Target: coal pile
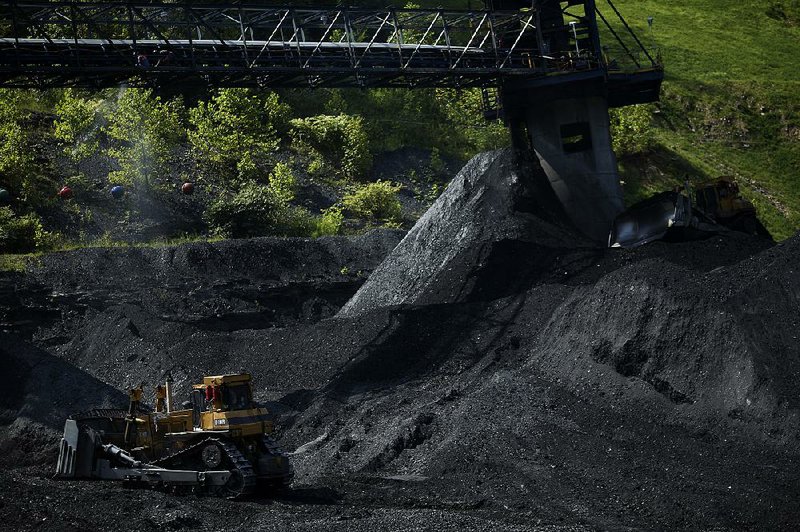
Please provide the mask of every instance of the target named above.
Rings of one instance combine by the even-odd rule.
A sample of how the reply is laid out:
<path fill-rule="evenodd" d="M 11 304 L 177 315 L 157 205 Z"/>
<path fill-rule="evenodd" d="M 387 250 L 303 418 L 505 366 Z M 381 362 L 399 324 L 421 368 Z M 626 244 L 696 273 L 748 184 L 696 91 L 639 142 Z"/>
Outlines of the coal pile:
<path fill-rule="evenodd" d="M 703 241 L 674 244 L 657 243 L 637 250 L 602 250 L 584 246 L 564 228 L 515 211 L 508 152 L 485 155 L 472 162 L 338 315 L 385 323 L 373 341 L 343 367 L 315 399 L 297 407 L 301 412 L 285 437 L 300 444 L 298 462 L 307 482 L 316 483 L 326 478 L 380 477 L 387 484 L 400 482 L 413 505 L 455 500 L 464 508 L 510 507 L 548 521 L 585 516 L 601 527 L 746 527 L 757 523 L 784 528 L 800 517 L 791 502 L 800 492 L 796 467 L 800 437 L 797 409 L 800 379 L 800 277 L 797 272 L 800 244 L 798 236 L 774 247 L 766 241 L 729 232 Z M 762 506 L 740 504 L 753 492 L 768 493 Z M 489 212 L 497 225 L 480 221 Z"/>
<path fill-rule="evenodd" d="M 281 445 L 292 451 L 297 474 L 294 490 L 280 498 L 236 503 L 181 498 L 172 502 L 155 492 L 128 496 L 115 487 L 68 483 L 71 498 L 97 501 L 98 511 L 124 505 L 130 528 L 165 528 L 385 529 L 568 530 L 595 529 L 795 529 L 800 519 L 800 419 L 800 351 L 797 340 L 800 329 L 800 235 L 779 244 L 731 232 L 678 244 L 655 243 L 632 251 L 595 248 L 543 208 L 548 200 L 535 193 L 536 168 L 521 173 L 510 151 L 477 155 L 401 242 L 374 235 L 340 255 L 323 252 L 311 242 L 233 243 L 223 254 L 214 248 L 183 266 L 180 249 L 151 255 L 141 275 L 127 269 L 129 257 L 109 253 L 72 269 L 77 257 L 12 282 L 47 284 L 61 272 L 107 267 L 86 285 L 86 295 L 59 298 L 61 316 L 25 337 L 39 349 L 116 388 L 173 374 L 184 385 L 209 372 L 252 371 L 258 394 L 277 413 Z M 47 496 L 55 486 L 36 469 L 0 472 L 0 481 L 18 484 L 24 499 L 0 501 L 15 512 L 58 524 L 114 528 L 108 517 L 88 518 L 71 508 L 63 495 L 40 507 L 24 502 Z M 362 262 L 366 274 L 321 310 L 303 313 L 286 303 L 273 319 L 234 321 L 231 314 L 255 307 L 254 293 L 281 294 L 291 285 L 296 291 L 284 301 L 310 300 L 317 287 L 351 279 L 359 256 L 386 258 Z M 35 306 L 47 307 L 39 291 L 24 292 L 3 319 L 13 327 L 15 315 L 25 321 Z M 282 253 L 290 255 L 282 282 L 266 264 L 281 264 Z M 187 272 L 204 279 L 186 292 Z M 121 290 L 116 271 L 132 276 Z"/>
<path fill-rule="evenodd" d="M 267 238 L 153 248 L 91 249 L 48 255 L 25 276 L 13 275 L 0 279 L 0 291 L 6 296 L 0 304 L 0 328 L 34 339 L 52 353 L 122 389 L 144 382 L 162 380 L 168 371 L 180 381 L 191 373 L 249 370 L 273 351 L 263 335 L 277 338 L 277 343 L 293 336 L 286 333 L 286 326 L 315 323 L 336 313 L 401 237 L 402 231 L 382 230 L 351 238 L 291 239 Z"/>
<path fill-rule="evenodd" d="M 102 382 L 58 358 L 29 344 L 20 338 L 0 332 L 0 373 L 4 378 L 3 392 L 0 396 L 0 468 L 51 462 L 57 454 L 57 447 L 66 417 L 89 407 L 106 408 L 126 406 L 126 396 L 118 390 Z"/>

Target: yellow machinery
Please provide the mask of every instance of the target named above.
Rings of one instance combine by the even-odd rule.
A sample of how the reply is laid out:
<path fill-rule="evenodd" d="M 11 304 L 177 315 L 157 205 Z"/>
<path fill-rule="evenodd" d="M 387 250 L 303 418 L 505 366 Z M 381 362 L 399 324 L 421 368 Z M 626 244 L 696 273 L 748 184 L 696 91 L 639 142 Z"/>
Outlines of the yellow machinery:
<path fill-rule="evenodd" d="M 749 201 L 742 197 L 738 186 L 732 177 L 722 176 L 715 180 L 701 184 L 694 189 L 695 205 L 715 221 L 731 229 L 752 234 L 768 236 L 766 230 L 757 218 L 755 206 Z"/>
<path fill-rule="evenodd" d="M 141 404 L 143 392 L 141 387 L 129 391 L 130 405 L 127 412 L 116 410 L 99 410 L 72 416 L 66 421 L 56 473 L 63 478 L 89 478 L 114 479 L 165 487 L 175 490 L 187 489 L 233 498 L 251 494 L 258 483 L 275 489 L 289 486 L 293 477 L 293 469 L 288 457 L 269 436 L 273 431 L 273 422 L 268 410 L 253 402 L 250 374 L 206 376 L 201 384 L 194 385 L 189 399 L 178 410 L 173 407 L 171 379 L 156 388 L 155 412 L 145 412 Z"/>

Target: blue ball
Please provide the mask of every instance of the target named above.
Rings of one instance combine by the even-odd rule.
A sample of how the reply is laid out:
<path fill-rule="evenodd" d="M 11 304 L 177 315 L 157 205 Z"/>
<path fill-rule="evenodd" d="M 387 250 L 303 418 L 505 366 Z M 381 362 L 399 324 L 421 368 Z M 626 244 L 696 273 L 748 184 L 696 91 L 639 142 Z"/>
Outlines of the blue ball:
<path fill-rule="evenodd" d="M 124 189 L 123 187 L 118 185 L 111 188 L 110 192 L 112 196 L 116 199 L 117 199 L 121 198 L 124 194 Z"/>
<path fill-rule="evenodd" d="M 11 196 L 8 190 L 1 188 L 0 189 L 0 203 L 6 203 L 10 201 L 11 197 Z"/>

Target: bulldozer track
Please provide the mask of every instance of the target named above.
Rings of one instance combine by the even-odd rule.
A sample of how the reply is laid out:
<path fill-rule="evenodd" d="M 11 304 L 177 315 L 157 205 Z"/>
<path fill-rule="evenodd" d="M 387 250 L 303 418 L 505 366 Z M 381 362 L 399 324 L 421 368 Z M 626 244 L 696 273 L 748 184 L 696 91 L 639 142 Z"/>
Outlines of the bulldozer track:
<path fill-rule="evenodd" d="M 274 439 L 267 435 L 264 435 L 262 439 L 263 444 L 270 455 L 283 457 L 288 460 L 290 455 L 280 447 Z M 272 480 L 270 484 L 271 488 L 279 491 L 287 489 L 291 486 L 294 475 L 293 471 L 287 476 L 283 477 L 279 480 Z"/>
<path fill-rule="evenodd" d="M 252 465 L 233 443 L 217 438 L 206 438 L 193 445 L 152 462 L 152 464 L 160 467 L 171 468 L 175 462 L 184 458 L 199 457 L 202 450 L 207 444 L 215 444 L 221 449 L 227 458 L 229 464 L 228 468 L 232 474 L 231 481 L 224 486 L 217 488 L 212 488 L 209 492 L 215 495 L 231 499 L 243 497 L 253 493 L 256 486 L 256 476 Z"/>

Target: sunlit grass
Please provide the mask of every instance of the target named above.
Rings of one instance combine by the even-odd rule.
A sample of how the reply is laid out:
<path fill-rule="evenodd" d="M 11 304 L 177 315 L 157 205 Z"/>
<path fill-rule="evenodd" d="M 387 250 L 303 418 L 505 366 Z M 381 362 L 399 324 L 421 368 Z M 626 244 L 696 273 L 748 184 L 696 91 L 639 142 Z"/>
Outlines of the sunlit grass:
<path fill-rule="evenodd" d="M 666 77 L 655 134 L 659 146 L 651 156 L 651 166 L 658 166 L 660 172 L 644 172 L 646 166 L 622 162 L 622 174 L 629 184 L 628 202 L 639 199 L 650 192 L 669 188 L 682 181 L 686 172 L 693 181 L 728 174 L 736 177 L 746 197 L 755 203 L 763 222 L 776 238 L 785 238 L 800 229 L 800 55 L 800 26 L 766 16 L 772 1 L 734 2 L 722 0 L 683 0 L 670 2 L 650 0 L 615 0 L 617 6 L 646 45 L 658 48 L 664 61 Z M 647 19 L 653 16 L 653 30 L 648 29 Z"/>
<path fill-rule="evenodd" d="M 35 253 L 17 254 L 0 254 L 0 271 L 24 271 L 28 265 L 49 254 L 84 249 L 97 248 L 106 249 L 145 248 L 154 248 L 169 247 L 198 242 L 218 242 L 225 239 L 219 236 L 185 235 L 180 237 L 157 239 L 145 242 L 130 242 L 113 239 L 107 234 L 95 239 L 75 241 L 66 241 L 60 242 L 52 249 Z"/>

